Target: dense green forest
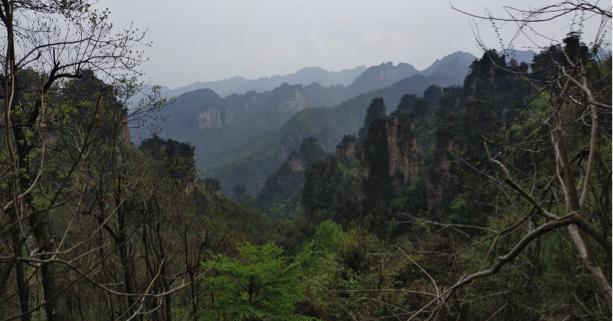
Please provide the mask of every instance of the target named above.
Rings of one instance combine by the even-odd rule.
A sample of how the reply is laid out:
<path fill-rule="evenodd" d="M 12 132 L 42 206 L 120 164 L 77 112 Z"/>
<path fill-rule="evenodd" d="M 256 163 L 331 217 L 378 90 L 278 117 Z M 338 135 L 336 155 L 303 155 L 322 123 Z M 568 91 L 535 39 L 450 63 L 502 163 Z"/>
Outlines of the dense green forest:
<path fill-rule="evenodd" d="M 0 16 L 4 33 L 0 82 L 0 320 L 556 320 L 611 320 L 611 265 L 612 61 L 602 42 L 586 43 L 587 36 L 574 30 L 534 55 L 530 64 L 489 49 L 471 63 L 462 85 L 446 86 L 452 78 L 441 71 L 407 77 L 381 89 L 357 94 L 332 107 L 305 108 L 291 115 L 262 115 L 256 118 L 281 124 L 275 130 L 256 135 L 255 127 L 245 127 L 252 139 L 222 151 L 215 179 L 197 167 L 197 148 L 188 143 L 152 134 L 134 143 L 129 128 L 152 126 L 163 119 L 162 109 L 172 102 L 162 98 L 158 87 L 152 88 L 137 105 L 128 100 L 144 88 L 138 82 L 138 66 L 147 59 L 133 46 L 145 36 L 133 28 L 117 35 L 105 12 L 94 11 L 85 1 L 1 1 Z M 563 15 L 594 14 L 610 24 L 611 10 L 579 2 L 560 11 Z M 209 100 L 222 101 L 213 91 L 205 89 L 178 97 L 185 110 Z M 234 199 L 222 194 L 225 178 L 232 176 Z M 179 123 L 197 121 L 179 113 L 169 120 Z M 249 175 L 261 181 L 247 185 L 239 183 Z M 285 85 L 277 89 L 292 92 L 301 88 Z M 58 19 L 71 28 L 56 29 Z M 252 99 L 254 93 L 230 99 Z M 556 6 L 534 10 L 558 10 Z"/>

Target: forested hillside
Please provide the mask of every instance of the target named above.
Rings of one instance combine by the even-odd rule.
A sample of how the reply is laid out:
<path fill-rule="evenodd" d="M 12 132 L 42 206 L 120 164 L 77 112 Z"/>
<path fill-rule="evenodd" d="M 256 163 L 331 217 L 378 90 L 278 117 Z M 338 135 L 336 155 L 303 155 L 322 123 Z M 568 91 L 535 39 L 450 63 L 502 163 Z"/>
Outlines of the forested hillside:
<path fill-rule="evenodd" d="M 290 151 L 297 148 L 302 138 L 318 134 L 311 132 L 300 133 L 301 129 L 295 129 L 297 142 L 289 146 L 285 144 L 265 147 L 277 149 L 279 155 L 276 160 L 268 158 L 264 162 L 252 147 L 245 157 L 244 145 L 260 145 L 253 140 L 264 140 L 272 135 L 277 136 L 293 123 L 292 116 L 305 111 L 299 118 L 309 113 L 310 122 L 318 122 L 323 116 L 306 108 L 334 107 L 338 110 L 348 108 L 352 118 L 346 121 L 350 124 L 358 124 L 361 120 L 363 107 L 357 103 L 363 93 L 372 98 L 379 94 L 395 100 L 405 93 L 422 94 L 424 85 L 436 84 L 442 86 L 461 84 L 471 62 L 475 57 L 468 53 L 456 52 L 437 61 L 421 74 L 409 64 L 401 63 L 395 65 L 390 62 L 367 68 L 347 86 L 337 85 L 327 87 L 316 83 L 305 85 L 284 83 L 268 91 L 250 91 L 244 94 L 235 94 L 222 98 L 218 94 L 207 88 L 187 92 L 179 96 L 170 104 L 156 113 L 158 121 L 154 122 L 160 130 L 159 136 L 189 143 L 196 147 L 196 160 L 199 168 L 209 170 L 208 175 L 222 181 L 222 193 L 229 197 L 232 187 L 243 183 L 252 194 L 261 189 L 267 176 L 282 162 Z M 331 150 L 342 135 L 354 133 L 356 128 L 343 129 L 347 125 L 330 123 L 327 130 L 331 136 L 324 148 Z M 137 128 L 131 131 L 136 138 L 142 136 L 141 131 Z M 245 166 L 249 166 L 254 175 L 245 174 Z"/>
<path fill-rule="evenodd" d="M 215 161 L 209 168 L 212 176 L 220 180 L 227 191 L 236 184 L 245 184 L 251 194 L 260 190 L 264 184 L 267 176 L 276 170 L 287 157 L 292 150 L 298 150 L 302 139 L 306 137 L 313 137 L 317 139 L 325 150 L 332 151 L 345 134 L 356 133 L 360 127 L 370 100 L 379 96 L 385 97 L 389 101 L 399 101 L 402 95 L 408 93 L 421 94 L 432 84 L 426 77 L 419 75 L 414 75 L 384 88 L 366 93 L 330 108 L 325 107 L 307 108 L 297 113 L 284 123 L 279 129 L 266 132 L 227 149 L 217 155 Z"/>
<path fill-rule="evenodd" d="M 117 34 L 108 19 L 110 13 L 95 10 L 85 1 L 0 2 L 3 51 L 0 79 L 0 320 L 252 320 L 612 320 L 611 274 L 612 59 L 605 42 L 589 43 L 585 34 L 574 30 L 535 53 L 527 63 L 508 51 L 486 50 L 460 75 L 467 54 L 450 54 L 419 75 L 409 64 L 384 64 L 365 71 L 351 87 L 284 85 L 266 92 L 221 97 L 210 89 L 193 90 L 170 101 L 162 98 L 159 86 L 148 91 L 136 81 L 145 54 L 135 49 L 145 35 L 133 29 Z M 576 2 L 536 9 L 520 23 L 529 24 L 544 14 L 598 16 L 610 30 L 611 8 Z M 130 127 L 155 126 L 169 106 L 172 111 L 165 125 L 176 139 L 153 133 L 135 140 Z M 204 175 L 197 162 L 201 147 L 189 142 L 198 141 L 215 152 L 215 163 Z M 207 128 L 206 134 L 188 134 L 180 128 Z M 309 107 L 329 99 L 341 99 L 333 106 Z M 147 95 L 136 105 L 129 99 L 143 90 Z M 362 88 L 356 97 L 349 98 L 351 88 Z"/>

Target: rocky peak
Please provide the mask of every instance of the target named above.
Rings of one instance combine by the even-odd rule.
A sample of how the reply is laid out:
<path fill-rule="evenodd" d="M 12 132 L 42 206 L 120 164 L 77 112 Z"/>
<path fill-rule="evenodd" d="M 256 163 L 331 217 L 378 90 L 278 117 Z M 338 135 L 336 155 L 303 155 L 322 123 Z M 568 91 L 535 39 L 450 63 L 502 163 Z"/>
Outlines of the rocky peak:
<path fill-rule="evenodd" d="M 409 118 L 391 116 L 391 117 L 377 119 L 371 123 L 367 138 L 364 142 L 360 155 L 359 172 L 363 182 L 364 195 L 369 197 L 368 204 L 373 205 L 382 200 L 401 195 L 406 187 L 410 185 L 413 178 L 420 172 L 420 157 L 418 151 L 413 122 Z"/>
<path fill-rule="evenodd" d="M 278 105 L 278 110 L 286 112 L 295 113 L 307 107 L 308 103 L 307 99 L 304 93 L 299 89 L 295 89 L 292 94 Z"/>
<path fill-rule="evenodd" d="M 309 165 L 319 159 L 323 158 L 326 154 L 318 140 L 312 137 L 307 137 L 303 139 L 299 152 L 300 154 L 305 160 Z"/>
<path fill-rule="evenodd" d="M 443 88 L 443 94 L 452 97 L 460 97 L 462 94 L 464 89 L 462 88 L 464 87 L 456 86 L 449 86 L 451 87 L 447 87 Z"/>
<path fill-rule="evenodd" d="M 431 164 L 432 171 L 438 174 L 430 178 L 427 183 L 428 191 L 428 207 L 433 208 L 440 208 L 444 201 L 445 187 L 450 178 L 450 173 L 452 165 L 448 155 L 450 153 L 455 153 L 459 152 L 460 144 L 460 135 L 458 132 L 457 118 L 453 113 L 449 113 L 444 117 L 441 129 L 437 134 L 436 145 Z"/>
<path fill-rule="evenodd" d="M 340 159 L 356 159 L 356 148 L 357 138 L 352 135 L 345 135 L 342 141 L 337 145 L 336 150 L 336 156 Z"/>
<path fill-rule="evenodd" d="M 305 170 L 306 168 L 305 163 L 302 157 L 297 153 L 293 151 L 292 152 L 286 162 L 286 163 L 291 171 L 292 172 L 301 172 Z"/>
<path fill-rule="evenodd" d="M 478 90 L 487 90 L 491 93 L 496 93 L 497 87 L 496 78 L 496 74 L 504 71 L 496 65 L 505 66 L 505 56 L 499 57 L 495 51 L 490 50 L 490 51 L 485 52 L 482 58 L 473 62 L 470 66 L 471 71 L 464 81 L 464 92 L 465 102 L 468 108 L 476 104 L 476 94 Z"/>
<path fill-rule="evenodd" d="M 223 126 L 221 116 L 219 109 L 215 108 L 210 108 L 204 111 L 203 111 L 198 114 L 198 129 L 213 128 L 219 128 Z"/>
<path fill-rule="evenodd" d="M 383 64 L 383 68 L 380 68 L 378 76 L 375 78 L 379 81 L 381 81 L 387 79 L 392 79 L 398 76 L 398 72 L 394 67 L 394 65 L 390 62 L 389 62 L 384 65 Z"/>
<path fill-rule="evenodd" d="M 279 207 L 271 208 L 271 205 L 281 201 L 291 204 L 298 204 L 305 179 L 305 171 L 315 162 L 325 157 L 325 153 L 316 138 L 306 137 L 303 140 L 299 151 L 292 151 L 287 159 L 276 172 L 269 176 L 263 188 L 255 200 L 255 207 L 265 212 L 274 217 L 288 217 L 291 206 L 280 208 Z"/>
<path fill-rule="evenodd" d="M 312 163 L 325 157 L 326 153 L 321 147 L 319 142 L 317 139 L 310 137 L 305 137 L 302 141 L 299 151 L 292 151 L 287 158 L 287 159 L 276 173 L 271 174 L 264 188 L 264 189 L 273 190 L 284 186 L 288 186 L 289 182 L 298 181 L 302 181 L 303 177 L 303 173 Z"/>
<path fill-rule="evenodd" d="M 401 99 L 396 110 L 390 115 L 405 118 L 410 118 L 414 122 L 418 124 L 427 117 L 430 113 L 430 103 L 424 99 L 417 96 L 413 94 L 405 94 Z"/>
<path fill-rule="evenodd" d="M 389 174 L 392 179 L 393 195 L 401 195 L 403 191 L 411 182 L 414 176 L 417 175 L 420 169 L 420 159 L 417 147 L 417 143 L 414 131 L 414 124 L 411 120 L 404 118 L 390 117 L 387 123 L 387 139 L 389 151 Z"/>
<path fill-rule="evenodd" d="M 351 85 L 348 86 L 346 95 L 353 95 L 357 96 L 358 94 L 388 86 L 400 80 L 417 74 L 418 72 L 414 67 L 409 64 L 404 63 L 400 63 L 395 67 L 391 61 L 377 66 L 370 67 L 354 80 Z"/>

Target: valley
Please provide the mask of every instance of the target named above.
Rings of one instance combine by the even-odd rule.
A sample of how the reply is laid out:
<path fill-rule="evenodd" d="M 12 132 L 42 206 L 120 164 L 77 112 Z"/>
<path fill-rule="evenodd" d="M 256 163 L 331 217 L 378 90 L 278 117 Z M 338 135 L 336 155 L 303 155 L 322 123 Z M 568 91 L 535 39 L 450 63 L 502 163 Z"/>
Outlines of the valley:
<path fill-rule="evenodd" d="M 611 5 L 586 0 L 485 8 L 479 1 L 447 4 L 390 0 L 383 2 L 219 1 L 146 2 L 146 10 L 139 1 L 0 1 L 0 60 L 4 64 L 0 72 L 0 320 L 280 321 L 455 320 L 612 320 L 612 102 Z"/>

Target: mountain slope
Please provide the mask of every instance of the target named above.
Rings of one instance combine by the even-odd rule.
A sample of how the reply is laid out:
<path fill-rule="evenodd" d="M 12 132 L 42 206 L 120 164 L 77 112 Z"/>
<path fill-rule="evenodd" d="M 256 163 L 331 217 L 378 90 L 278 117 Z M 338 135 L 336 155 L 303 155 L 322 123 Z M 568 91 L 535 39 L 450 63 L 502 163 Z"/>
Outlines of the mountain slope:
<path fill-rule="evenodd" d="M 359 66 L 352 69 L 347 69 L 336 72 L 325 70 L 319 67 L 309 67 L 301 69 L 295 73 L 281 76 L 264 77 L 256 79 L 248 79 L 241 77 L 235 77 L 218 81 L 206 82 L 198 82 L 171 90 L 167 90 L 163 92 L 165 97 L 179 96 L 184 93 L 204 88 L 210 89 L 218 93 L 223 97 L 233 94 L 243 94 L 250 91 L 263 92 L 271 90 L 286 82 L 291 85 L 300 84 L 305 86 L 315 82 L 326 87 L 337 85 L 341 85 L 346 86 L 350 84 L 368 68 L 363 66 Z"/>
<path fill-rule="evenodd" d="M 367 91 L 384 87 L 396 82 L 406 75 L 414 75 L 417 71 L 409 64 L 399 64 L 395 67 L 391 62 L 369 68 L 348 87 L 339 85 L 325 87 L 317 83 L 312 83 L 308 86 L 283 84 L 273 90 L 260 93 L 252 91 L 242 94 L 235 94 L 222 98 L 210 89 L 201 89 L 180 95 L 173 104 L 165 107 L 161 115 L 168 116 L 166 122 L 158 124 L 164 129 L 159 136 L 189 143 L 196 147 L 196 159 L 199 167 L 207 167 L 216 161 L 216 155 L 231 146 L 236 145 L 265 131 L 278 129 L 293 115 L 307 107 L 326 106 L 333 106 Z M 321 69 L 302 69 L 300 74 L 319 73 Z"/>
<path fill-rule="evenodd" d="M 252 91 L 242 94 L 233 94 L 223 98 L 211 90 L 199 90 L 179 96 L 174 104 L 166 107 L 160 115 L 168 115 L 167 123 L 159 123 L 163 130 L 160 136 L 190 143 L 196 148 L 196 158 L 199 168 L 208 168 L 210 174 L 216 176 L 222 183 L 222 192 L 229 195 L 234 185 L 240 183 L 246 184 L 248 193 L 255 195 L 264 184 L 268 175 L 287 159 L 290 152 L 297 149 L 302 138 L 311 136 L 319 140 L 324 149 L 332 150 L 345 134 L 355 134 L 362 124 L 366 108 L 374 97 L 383 97 L 390 110 L 394 110 L 403 94 L 411 93 L 421 96 L 426 88 L 433 84 L 444 86 L 458 83 L 468 71 L 467 61 L 471 61 L 475 57 L 460 51 L 439 60 L 420 74 L 412 65 L 402 63 L 395 65 L 390 62 L 368 68 L 346 87 L 339 85 L 328 87 L 313 82 L 306 86 L 284 83 L 272 90 L 259 93 Z M 297 80 L 316 77 L 326 72 L 319 68 L 306 68 L 295 74 L 269 78 Z M 337 106 L 333 108 L 308 108 L 319 106 Z M 245 84 L 241 79 L 235 78 L 235 82 Z"/>
<path fill-rule="evenodd" d="M 462 85 L 465 77 L 468 73 L 470 64 L 478 58 L 469 53 L 459 51 L 446 56 L 439 60 L 437 59 L 431 66 L 419 73 L 426 76 L 427 76 L 436 81 L 441 87 L 445 87 L 455 85 Z"/>
<path fill-rule="evenodd" d="M 303 138 L 310 136 L 318 140 L 324 150 L 332 151 L 345 134 L 355 134 L 363 124 L 366 110 L 373 98 L 382 97 L 391 110 L 395 109 L 404 94 L 414 94 L 421 96 L 426 89 L 433 84 L 428 78 L 422 75 L 414 75 L 381 89 L 362 94 L 331 108 L 307 108 L 294 115 L 277 130 L 267 132 L 226 150 L 216 156 L 216 162 L 209 167 L 210 175 L 218 179 L 222 185 L 222 193 L 227 194 L 231 193 L 233 185 L 244 184 L 250 194 L 257 194 L 264 184 L 269 174 L 278 169 L 281 164 L 286 160 L 290 152 L 298 149 Z"/>
<path fill-rule="evenodd" d="M 360 94 L 388 86 L 402 79 L 409 77 L 418 73 L 418 72 L 412 65 L 405 63 L 399 63 L 395 67 L 391 61 L 377 66 L 373 66 L 368 68 L 347 87 L 344 97 L 346 99 L 352 98 Z"/>
<path fill-rule="evenodd" d="M 257 93 L 252 91 L 242 95 L 234 94 L 222 99 L 210 89 L 202 89 L 186 93 L 178 97 L 174 104 L 165 107 L 160 115 L 167 116 L 167 120 L 159 125 L 164 128 L 159 136 L 190 143 L 196 148 L 196 159 L 199 167 L 205 167 L 213 161 L 216 154 L 229 147 L 269 130 L 277 129 L 293 115 L 303 109 L 318 103 L 330 103 L 325 97 L 331 98 L 340 96 L 334 92 L 340 92 L 343 87 L 319 88 L 313 85 L 306 89 L 301 85 L 293 85 L 283 84 L 276 89 L 262 93 Z M 324 92 L 329 95 L 319 95 Z"/>

